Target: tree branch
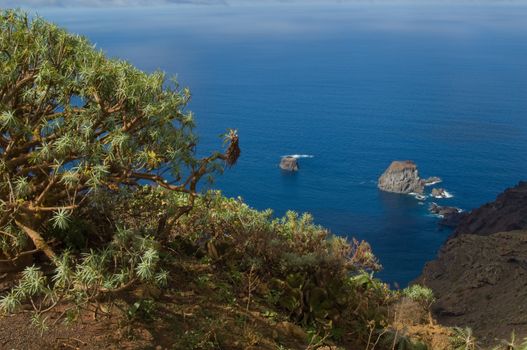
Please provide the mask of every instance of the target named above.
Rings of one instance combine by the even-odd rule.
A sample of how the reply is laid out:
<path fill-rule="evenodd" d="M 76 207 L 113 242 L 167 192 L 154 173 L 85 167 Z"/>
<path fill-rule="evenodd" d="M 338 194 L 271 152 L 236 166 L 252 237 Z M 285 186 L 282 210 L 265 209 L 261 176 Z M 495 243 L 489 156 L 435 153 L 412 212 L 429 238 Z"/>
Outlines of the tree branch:
<path fill-rule="evenodd" d="M 42 251 L 52 262 L 56 261 L 57 257 L 55 253 L 40 234 L 35 230 L 29 227 L 17 220 L 15 220 L 16 225 L 22 229 L 31 239 L 36 248 L 37 249 Z"/>

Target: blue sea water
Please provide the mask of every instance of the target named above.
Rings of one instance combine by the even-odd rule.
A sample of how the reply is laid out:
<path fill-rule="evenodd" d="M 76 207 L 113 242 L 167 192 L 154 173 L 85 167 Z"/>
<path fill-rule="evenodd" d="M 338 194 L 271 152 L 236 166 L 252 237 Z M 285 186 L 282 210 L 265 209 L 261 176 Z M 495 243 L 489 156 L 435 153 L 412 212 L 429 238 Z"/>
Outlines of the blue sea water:
<path fill-rule="evenodd" d="M 214 186 L 230 196 L 240 196 L 257 209 L 272 208 L 280 216 L 288 209 L 311 212 L 317 221 L 337 234 L 369 241 L 384 267 L 379 277 L 403 286 L 419 275 L 425 262 L 434 258 L 450 231 L 438 228 L 437 219 L 427 213 L 428 199 L 423 206 L 413 197 L 380 192 L 376 187 L 377 178 L 393 159 L 413 159 L 423 176 L 441 176 L 445 181 L 441 184 L 455 197 L 434 201 L 467 209 L 479 206 L 527 176 L 527 5 L 424 5 L 338 4 L 328 5 L 277 4 L 253 6 L 188 6 L 106 9 L 40 9 L 38 13 L 73 31 L 88 37 L 111 56 L 123 58 L 148 71 L 159 69 L 178 76 L 179 82 L 191 88 L 194 96 L 190 106 L 196 116 L 203 154 L 222 145 L 218 136 L 229 127 L 238 129 L 241 138 L 242 156 L 238 164 L 218 179 Z M 282 172 L 277 166 L 281 155 L 306 154 L 314 157 L 300 159 L 300 171 L 294 174 Z"/>

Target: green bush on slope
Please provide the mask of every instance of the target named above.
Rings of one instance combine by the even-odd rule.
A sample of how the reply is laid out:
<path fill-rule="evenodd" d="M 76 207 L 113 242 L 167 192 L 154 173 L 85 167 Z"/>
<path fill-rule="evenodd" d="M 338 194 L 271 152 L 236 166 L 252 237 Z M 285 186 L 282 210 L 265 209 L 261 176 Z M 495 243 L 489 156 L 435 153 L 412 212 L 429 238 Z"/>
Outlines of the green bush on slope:
<path fill-rule="evenodd" d="M 203 159 L 196 155 L 197 138 L 193 131 L 193 115 L 185 110 L 191 93 L 174 82 L 168 83 L 163 72 L 148 74 L 137 69 L 127 62 L 108 58 L 84 38 L 71 34 L 40 18 L 30 19 L 24 12 L 8 10 L 0 12 L 0 266 L 3 271 L 13 271 L 32 263 L 34 257 L 44 258 L 38 266 L 26 269 L 18 285 L 2 298 L 1 305 L 5 312 L 13 311 L 21 302 L 30 302 L 39 316 L 61 301 L 75 301 L 78 306 L 125 290 L 140 282 L 164 284 L 168 273 L 160 268 L 160 248 L 165 241 L 163 237 L 173 221 L 190 210 L 197 195 L 197 185 L 202 178 L 234 164 L 239 156 L 238 137 L 234 130 L 227 133 L 228 148 L 224 153 L 216 152 Z M 133 191 L 143 183 L 149 183 L 172 192 L 186 195 L 184 203 L 172 202 L 172 211 L 165 211 L 154 231 L 148 226 L 133 229 L 101 221 L 96 208 L 96 198 L 104 193 L 110 199 L 122 191 Z M 53 278 L 47 281 L 51 269 Z"/>
<path fill-rule="evenodd" d="M 235 131 L 228 132 L 229 147 L 225 153 L 216 152 L 205 158 L 198 158 L 196 154 L 197 137 L 193 132 L 193 115 L 184 109 L 190 98 L 190 92 L 174 83 L 168 84 L 163 72 L 148 74 L 137 69 L 125 61 L 107 58 L 101 51 L 97 51 L 86 39 L 69 33 L 39 18 L 31 20 L 23 13 L 9 10 L 0 12 L 0 225 L 2 231 L 0 245 L 2 255 L 14 263 L 21 257 L 40 251 L 53 263 L 57 258 L 56 249 L 51 243 L 54 239 L 63 244 L 64 238 L 53 234 L 67 229 L 73 214 L 84 205 L 89 196 L 96 191 L 116 191 L 145 182 L 190 195 L 188 206 L 180 208 L 174 216 L 182 213 L 192 205 L 198 183 L 202 177 L 223 169 L 224 165 L 233 165 L 239 155 L 238 138 Z"/>
<path fill-rule="evenodd" d="M 225 198 L 218 192 L 212 191 L 196 198 L 193 209 L 173 223 L 164 238 L 169 248 L 200 258 L 206 257 L 210 263 L 227 271 L 243 275 L 254 273 L 266 284 L 267 296 L 277 306 L 289 314 L 291 319 L 305 326 L 316 325 L 321 327 L 353 330 L 353 337 L 367 338 L 371 326 L 379 327 L 385 320 L 386 308 L 392 297 L 387 286 L 372 278 L 366 271 L 375 271 L 380 267 L 367 242 L 354 241 L 349 244 L 344 238 L 333 236 L 325 229 L 314 224 L 309 214 L 299 215 L 291 211 L 283 218 L 273 218 L 271 210 L 259 211 L 252 209 L 241 200 Z M 105 193 L 94 198 L 93 210 L 97 211 L 96 217 L 104 216 L 116 226 L 121 226 L 147 234 L 155 234 L 160 221 L 166 217 L 165 212 L 170 212 L 186 201 L 186 195 L 148 186 L 132 191 L 121 191 L 118 195 Z"/>

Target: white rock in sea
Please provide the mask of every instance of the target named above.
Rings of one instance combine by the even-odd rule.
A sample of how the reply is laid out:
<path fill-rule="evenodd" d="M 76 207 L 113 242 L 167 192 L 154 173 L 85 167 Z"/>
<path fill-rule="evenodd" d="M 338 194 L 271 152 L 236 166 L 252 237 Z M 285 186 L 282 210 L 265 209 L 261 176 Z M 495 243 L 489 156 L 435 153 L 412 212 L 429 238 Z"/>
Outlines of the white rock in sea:
<path fill-rule="evenodd" d="M 404 161 L 393 161 L 386 171 L 381 176 L 378 181 L 378 188 L 384 191 L 398 193 L 403 193 L 407 194 L 411 193 L 422 194 L 424 189 L 424 181 L 419 178 L 419 176 L 416 164 L 411 161 L 408 160 Z"/>

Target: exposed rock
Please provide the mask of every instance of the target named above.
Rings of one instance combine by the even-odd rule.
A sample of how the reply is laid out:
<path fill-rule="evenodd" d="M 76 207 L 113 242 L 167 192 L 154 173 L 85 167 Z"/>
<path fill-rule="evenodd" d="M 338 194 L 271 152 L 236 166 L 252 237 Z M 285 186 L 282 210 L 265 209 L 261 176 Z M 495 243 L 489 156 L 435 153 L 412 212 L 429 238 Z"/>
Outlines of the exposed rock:
<path fill-rule="evenodd" d="M 431 203 L 429 207 L 429 211 L 435 214 L 442 216 L 454 214 L 461 212 L 461 209 L 454 207 L 444 206 L 440 206 L 435 203 Z"/>
<path fill-rule="evenodd" d="M 519 340 L 527 336 L 527 307 L 525 303 L 527 292 L 527 230 L 493 234 L 485 236 L 465 234 L 449 239 L 441 249 L 436 260 L 426 264 L 418 282 L 429 287 L 433 290 L 437 300 L 433 307 L 433 313 L 442 325 L 451 326 L 470 327 L 484 344 L 489 345 L 497 339 L 509 339 L 513 329 Z"/>
<path fill-rule="evenodd" d="M 468 215 L 469 215 L 467 212 L 463 211 L 459 211 L 457 212 L 445 213 L 439 223 L 440 225 L 449 227 L 453 228 L 457 227 L 464 218 Z"/>
<path fill-rule="evenodd" d="M 436 198 L 448 198 L 448 195 L 445 189 L 441 188 L 436 188 L 432 189 L 431 195 Z"/>
<path fill-rule="evenodd" d="M 454 236 L 464 233 L 469 234 L 487 235 L 493 233 L 510 231 L 514 230 L 527 229 L 527 182 L 520 182 L 517 186 L 508 189 L 498 196 L 496 200 L 470 212 L 460 223 L 455 231 Z"/>
<path fill-rule="evenodd" d="M 284 170 L 291 171 L 298 171 L 299 167 L 297 158 L 289 156 L 285 156 L 287 157 L 282 157 L 280 164 L 280 168 Z"/>
<path fill-rule="evenodd" d="M 431 203 L 429 207 L 429 211 L 434 214 L 436 214 L 442 217 L 441 221 L 439 223 L 440 225 L 452 227 L 456 227 L 464 217 L 468 214 L 460 209 L 455 207 L 444 206 L 440 206 L 435 203 Z"/>
<path fill-rule="evenodd" d="M 442 182 L 442 179 L 438 177 L 433 176 L 423 180 L 425 186 L 429 186 Z"/>
<path fill-rule="evenodd" d="M 378 181 L 378 188 L 384 191 L 399 193 L 414 193 L 423 194 L 424 182 L 419 177 L 416 164 L 411 161 L 393 161 L 389 167 L 381 176 Z"/>
<path fill-rule="evenodd" d="M 489 203 L 469 213 L 455 213 L 454 208 L 431 205 L 430 210 L 445 217 L 453 215 L 449 220 L 460 220 L 455 232 L 440 249 L 437 259 L 426 264 L 418 282 L 430 287 L 434 292 L 437 299 L 434 309 L 435 315 L 442 324 L 454 326 L 471 327 L 484 344 L 489 345 L 496 339 L 507 339 L 513 331 L 521 339 L 527 335 L 527 308 L 525 301 L 527 294 L 527 211 L 527 182 L 520 182 L 516 187 L 508 189 L 497 197 L 496 201 Z"/>

